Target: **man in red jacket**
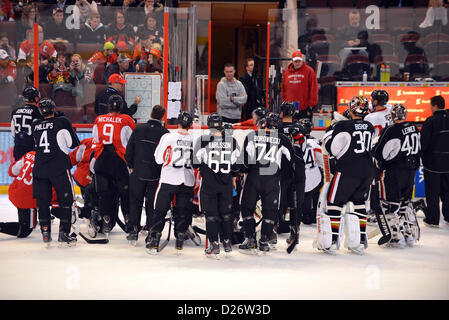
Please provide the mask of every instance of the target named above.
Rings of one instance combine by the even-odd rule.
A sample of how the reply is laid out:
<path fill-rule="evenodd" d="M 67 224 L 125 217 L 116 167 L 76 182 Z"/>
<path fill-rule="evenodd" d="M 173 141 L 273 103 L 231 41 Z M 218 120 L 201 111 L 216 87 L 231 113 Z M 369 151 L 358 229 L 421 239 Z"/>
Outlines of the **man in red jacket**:
<path fill-rule="evenodd" d="M 312 111 L 312 107 L 318 103 L 318 84 L 314 70 L 305 63 L 301 51 L 296 51 L 292 53 L 292 63 L 289 64 L 286 71 L 284 72 L 282 80 L 282 88 L 281 93 L 283 102 L 299 102 L 299 111 L 301 114 L 301 118 L 307 117 L 311 119 L 313 115 Z"/>

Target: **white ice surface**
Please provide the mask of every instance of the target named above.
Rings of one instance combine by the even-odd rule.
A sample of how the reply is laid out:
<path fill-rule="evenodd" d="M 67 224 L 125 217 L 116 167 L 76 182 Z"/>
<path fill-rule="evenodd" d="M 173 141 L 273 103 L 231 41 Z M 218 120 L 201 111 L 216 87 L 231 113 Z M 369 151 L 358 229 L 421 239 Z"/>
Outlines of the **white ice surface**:
<path fill-rule="evenodd" d="M 124 234 L 118 226 L 114 228 L 108 245 L 88 244 L 79 237 L 77 247 L 67 248 L 57 248 L 57 221 L 53 226 L 53 247 L 49 249 L 44 248 L 39 229 L 35 230 L 28 238 L 22 240 L 0 233 L 0 299 L 204 299 L 364 299 L 449 299 L 449 226 L 441 219 L 440 229 L 435 229 L 423 226 L 422 215 L 419 219 L 422 233 L 421 241 L 413 248 L 399 249 L 381 248 L 376 245 L 378 237 L 371 239 L 365 256 L 358 256 L 348 253 L 346 249 L 341 249 L 337 256 L 329 256 L 312 248 L 312 241 L 315 235 L 315 226 L 302 226 L 299 246 L 290 256 L 286 252 L 285 234 L 279 236 L 278 251 L 265 256 L 252 256 L 241 254 L 235 245 L 230 259 L 223 256 L 220 260 L 207 259 L 203 253 L 203 246 L 197 247 L 188 241 L 180 257 L 175 254 L 174 240 L 157 256 L 148 255 L 144 248 L 144 237 L 139 237 L 138 247 L 131 247 L 127 242 Z M 16 210 L 5 195 L 0 195 L 0 222 L 17 221 Z M 81 224 L 81 231 L 86 233 L 86 224 Z"/>

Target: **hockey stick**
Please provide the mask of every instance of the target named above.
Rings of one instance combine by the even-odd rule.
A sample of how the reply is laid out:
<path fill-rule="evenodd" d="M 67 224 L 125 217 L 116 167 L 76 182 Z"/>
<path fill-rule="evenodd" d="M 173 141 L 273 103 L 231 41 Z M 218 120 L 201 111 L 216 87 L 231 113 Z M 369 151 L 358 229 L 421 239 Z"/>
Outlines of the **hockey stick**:
<path fill-rule="evenodd" d="M 90 239 L 85 236 L 82 232 L 79 232 L 79 235 L 89 244 L 106 244 L 110 241 L 107 239 Z"/>
<path fill-rule="evenodd" d="M 287 248 L 287 253 L 290 254 L 294 249 L 295 248 L 298 241 L 299 235 L 299 224 L 297 220 L 298 219 L 297 206 L 297 195 L 296 190 L 294 190 L 293 195 L 294 207 L 295 211 L 293 215 L 293 220 L 294 226 L 293 226 L 295 234 L 294 239 L 293 237 L 292 241 Z"/>
<path fill-rule="evenodd" d="M 380 232 L 382 233 L 382 237 L 378 240 L 378 245 L 381 246 L 391 240 L 391 232 L 385 216 L 383 212 L 379 212 L 379 210 L 375 210 L 374 209 L 377 220 Z"/>
<path fill-rule="evenodd" d="M 170 218 L 164 220 L 164 225 L 165 223 L 165 222 L 169 221 L 169 227 L 168 236 L 166 240 L 161 244 L 160 243 L 158 252 L 160 252 L 166 247 L 170 240 L 172 225 L 172 218 L 170 215 Z"/>

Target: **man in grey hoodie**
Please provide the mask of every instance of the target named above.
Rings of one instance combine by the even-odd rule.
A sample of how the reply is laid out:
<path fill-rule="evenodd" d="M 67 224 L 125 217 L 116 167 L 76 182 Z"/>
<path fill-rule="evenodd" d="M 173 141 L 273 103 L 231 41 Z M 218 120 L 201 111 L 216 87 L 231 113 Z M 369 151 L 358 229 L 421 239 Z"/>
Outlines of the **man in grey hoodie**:
<path fill-rule="evenodd" d="M 217 86 L 216 94 L 217 104 L 217 113 L 222 116 L 223 122 L 234 123 L 238 123 L 241 117 L 242 107 L 247 102 L 247 94 L 242 83 L 234 77 L 235 69 L 233 65 L 227 62 L 224 67 L 224 72 L 225 76 L 220 81 Z"/>

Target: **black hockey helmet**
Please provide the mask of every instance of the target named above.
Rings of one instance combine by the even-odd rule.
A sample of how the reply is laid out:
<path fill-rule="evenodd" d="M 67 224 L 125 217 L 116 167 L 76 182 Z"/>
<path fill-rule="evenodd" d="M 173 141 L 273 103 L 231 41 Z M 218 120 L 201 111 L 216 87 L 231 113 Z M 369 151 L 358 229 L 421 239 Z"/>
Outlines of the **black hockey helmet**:
<path fill-rule="evenodd" d="M 223 132 L 227 135 L 232 136 L 233 134 L 233 128 L 232 124 L 228 123 L 224 123 L 223 126 Z"/>
<path fill-rule="evenodd" d="M 112 95 L 111 95 L 108 100 L 108 110 L 114 112 L 121 112 L 123 108 L 124 104 L 124 100 L 123 99 L 120 95 L 116 94 Z"/>
<path fill-rule="evenodd" d="M 383 90 L 374 90 L 371 94 L 371 101 L 377 100 L 377 105 L 383 106 L 387 103 L 389 99 L 389 95 L 387 91 Z M 373 107 L 375 107 L 374 105 Z"/>
<path fill-rule="evenodd" d="M 214 129 L 221 130 L 223 127 L 223 121 L 222 116 L 221 116 L 217 113 L 212 113 L 208 116 L 207 120 L 207 124 L 210 129 Z"/>
<path fill-rule="evenodd" d="M 291 102 L 283 102 L 280 107 L 280 112 L 282 112 L 283 116 L 291 116 L 294 114 L 295 110 L 295 105 Z"/>
<path fill-rule="evenodd" d="M 302 118 L 298 120 L 298 123 L 301 124 L 304 129 L 304 134 L 309 135 L 311 133 L 314 126 L 312 121 L 308 118 Z"/>
<path fill-rule="evenodd" d="M 266 115 L 265 119 L 266 127 L 270 129 L 276 129 L 280 128 L 282 124 L 282 120 L 279 115 L 279 114 L 271 112 L 270 112 Z"/>
<path fill-rule="evenodd" d="M 179 124 L 183 127 L 181 128 L 187 129 L 191 126 L 193 122 L 193 118 L 191 114 L 189 112 L 183 111 L 179 114 L 178 119 L 178 124 Z"/>
<path fill-rule="evenodd" d="M 366 115 L 368 113 L 369 109 L 368 105 L 368 101 L 364 96 L 361 95 L 353 97 L 349 103 L 350 110 L 355 114 L 362 117 Z"/>
<path fill-rule="evenodd" d="M 56 107 L 55 103 L 51 99 L 47 98 L 44 98 L 39 101 L 38 108 L 40 112 L 44 117 L 54 114 Z"/>
<path fill-rule="evenodd" d="M 29 86 L 23 89 L 22 95 L 26 100 L 28 102 L 35 102 L 35 98 L 37 97 L 40 101 L 40 93 L 38 89 L 32 86 Z"/>
<path fill-rule="evenodd" d="M 268 112 L 269 111 L 265 108 L 263 107 L 259 107 L 257 108 L 252 111 L 252 115 L 256 115 L 258 117 L 258 121 L 259 120 L 265 117 Z"/>
<path fill-rule="evenodd" d="M 398 104 L 393 105 L 390 111 L 391 117 L 393 121 L 404 120 L 406 120 L 408 113 L 407 109 L 403 105 L 398 103 Z"/>

